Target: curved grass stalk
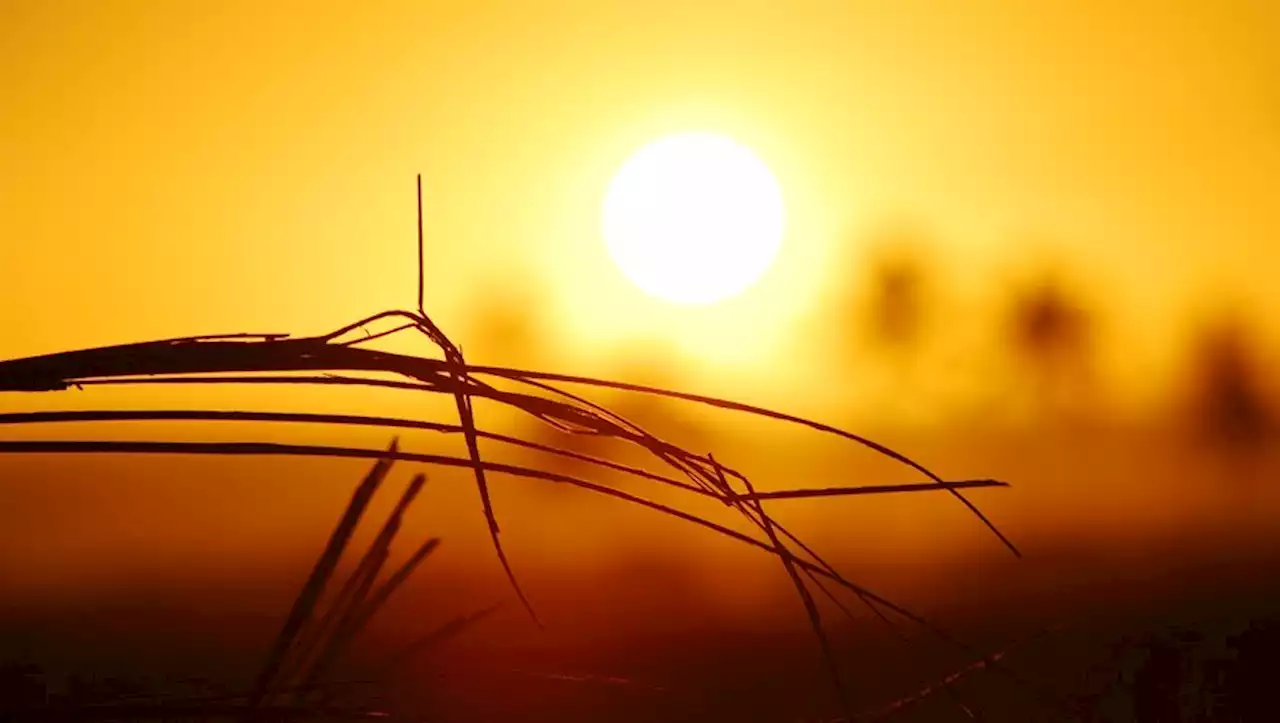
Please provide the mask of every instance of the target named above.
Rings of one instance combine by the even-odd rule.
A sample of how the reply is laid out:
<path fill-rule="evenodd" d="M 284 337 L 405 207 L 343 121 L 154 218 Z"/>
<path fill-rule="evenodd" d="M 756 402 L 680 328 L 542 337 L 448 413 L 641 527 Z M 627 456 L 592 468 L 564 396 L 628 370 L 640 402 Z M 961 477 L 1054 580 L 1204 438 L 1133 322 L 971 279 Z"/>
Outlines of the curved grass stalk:
<path fill-rule="evenodd" d="M 486 471 L 563 482 L 651 507 L 737 538 L 778 555 L 805 604 L 840 692 L 839 676 L 814 603 L 799 572 L 831 578 L 861 597 L 924 624 L 923 620 L 839 576 L 830 566 L 795 558 L 778 535 L 800 542 L 768 517 L 761 500 L 933 490 L 946 491 L 960 499 L 1017 555 L 1017 549 L 959 490 L 1003 485 L 990 479 L 949 482 L 904 455 L 858 435 L 797 416 L 722 399 L 600 379 L 489 366 L 468 366 L 424 315 L 391 310 L 320 337 L 291 339 L 273 335 L 228 335 L 179 339 L 92 349 L 0 362 L 0 391 L 50 391 L 97 384 L 281 384 L 362 385 L 447 394 L 455 398 L 460 424 L 355 415 L 326 415 L 280 412 L 225 412 L 178 410 L 38 412 L 0 415 L 0 424 L 70 421 L 179 420 L 289 421 L 424 429 L 466 437 L 468 458 L 393 452 L 392 458 L 473 469 L 496 552 L 521 602 L 537 620 L 499 542 Z M 832 434 L 874 450 L 929 477 L 930 483 L 757 492 L 743 474 L 667 442 L 605 408 L 550 382 L 584 385 L 656 395 L 778 420 Z M 767 542 L 746 536 L 678 509 L 570 476 L 482 460 L 479 449 L 480 438 L 556 454 L 716 499 L 737 509 L 768 536 Z M 475 397 L 519 410 L 565 432 L 612 438 L 635 444 L 688 478 L 688 482 L 591 456 L 484 431 L 476 426 L 472 404 Z M 353 448 L 255 443 L 103 442 L 0 442 L 0 452 L 103 452 L 339 456 L 377 459 L 385 453 Z M 360 339 L 344 343 L 339 339 L 380 319 L 406 318 L 412 321 L 391 331 L 414 327 L 446 351 L 445 361 L 362 348 Z M 537 393 L 507 391 L 477 379 L 478 375 L 519 384 Z M 395 373 L 402 381 L 349 375 L 353 373 Z M 734 491 L 731 478 L 747 488 L 742 492 Z"/>
<path fill-rule="evenodd" d="M 426 430 L 464 435 L 467 457 L 318 445 L 298 445 L 246 442 L 0 441 L 0 453 L 115 453 L 320 456 L 377 460 L 363 491 L 387 463 L 400 460 L 472 469 L 493 547 L 516 594 L 536 623 L 538 618 L 512 570 L 502 545 L 486 473 L 498 473 L 563 483 L 657 510 L 769 552 L 781 559 L 813 623 L 845 712 L 849 714 L 835 660 L 805 578 L 835 599 L 820 580 L 833 582 L 851 591 L 883 618 L 882 608 L 904 616 L 964 650 L 970 650 L 922 618 L 847 579 L 767 514 L 762 501 L 769 500 L 943 490 L 960 500 L 1015 556 L 1021 552 L 961 491 L 965 489 L 1006 486 L 993 480 L 947 481 L 909 457 L 860 435 L 798 416 L 718 398 L 583 376 L 468 364 L 461 351 L 424 312 L 425 260 L 422 225 L 421 177 L 418 181 L 418 280 L 416 312 L 392 308 L 319 336 L 294 338 L 284 334 L 239 333 L 178 338 L 65 352 L 0 362 L 0 392 L 44 392 L 111 384 L 302 384 L 381 387 L 450 395 L 458 415 L 458 424 L 358 415 L 329 415 L 280 412 L 218 412 L 197 410 L 83 411 L 0 414 L 0 425 L 64 422 L 166 420 L 302 422 Z M 559 387 L 562 383 L 659 396 L 798 425 L 864 446 L 929 478 L 927 483 L 758 491 L 744 475 L 705 456 L 680 448 L 586 398 Z M 763 541 L 680 509 L 578 477 L 481 459 L 480 439 L 562 456 L 718 500 L 739 512 L 766 536 Z M 687 478 L 687 482 L 619 463 L 479 429 L 473 405 L 477 398 L 517 409 L 566 433 L 612 438 L 639 446 Z M 439 349 L 444 359 L 395 354 L 363 346 L 402 332 L 417 332 Z M 281 637 L 294 642 L 310 609 L 296 609 Z M 341 525 L 315 574 L 323 578 L 334 545 L 341 551 Z M 518 384 L 531 393 L 501 390 L 477 377 Z M 384 321 L 400 322 L 389 329 L 370 333 L 369 326 Z M 354 376 L 362 373 L 395 374 L 398 380 Z M 347 512 L 358 517 L 362 507 L 357 497 Z M 812 559 L 799 558 L 786 544 L 793 544 Z"/>

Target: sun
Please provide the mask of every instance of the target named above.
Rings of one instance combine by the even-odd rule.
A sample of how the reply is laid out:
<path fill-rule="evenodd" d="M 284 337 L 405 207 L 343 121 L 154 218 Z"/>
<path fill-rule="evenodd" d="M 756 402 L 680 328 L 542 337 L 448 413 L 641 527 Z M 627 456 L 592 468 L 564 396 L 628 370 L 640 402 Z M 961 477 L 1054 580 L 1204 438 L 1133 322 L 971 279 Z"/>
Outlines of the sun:
<path fill-rule="evenodd" d="M 603 205 L 603 233 L 609 254 L 623 273 L 645 293 L 677 304 L 706 305 L 740 294 L 763 276 L 779 252 L 785 233 L 785 208 L 780 185 L 766 164 L 750 149 L 725 136 L 700 131 L 665 136 L 639 149 L 622 165 L 608 186 Z"/>

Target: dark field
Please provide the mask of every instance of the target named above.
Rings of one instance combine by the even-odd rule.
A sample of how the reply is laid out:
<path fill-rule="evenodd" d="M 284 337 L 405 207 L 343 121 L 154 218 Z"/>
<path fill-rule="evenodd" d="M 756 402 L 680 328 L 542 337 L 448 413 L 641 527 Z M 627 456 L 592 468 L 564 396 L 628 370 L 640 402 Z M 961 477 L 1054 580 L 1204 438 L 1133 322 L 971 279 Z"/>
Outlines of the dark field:
<path fill-rule="evenodd" d="M 851 598 L 852 621 L 825 600 L 822 609 L 855 709 L 907 721 L 1002 720 L 1196 721 L 1269 720 L 1264 670 L 1279 649 L 1280 559 L 1274 444 L 1231 446 L 1178 431 L 1076 431 L 974 434 L 962 449 L 921 438 L 894 441 L 959 474 L 982 471 L 1015 482 L 1014 488 L 970 494 L 1025 551 L 1015 560 L 953 502 L 939 496 L 775 503 L 774 511 L 854 580 L 923 615 L 970 648 L 962 651 L 901 618 L 890 628 Z M 519 608 L 485 547 L 482 517 L 463 476 L 435 474 L 398 544 L 401 556 L 423 533 L 443 536 L 445 543 L 364 636 L 337 678 L 364 679 L 382 652 L 451 618 L 504 600 L 499 612 L 358 693 L 377 709 L 441 720 L 812 720 L 840 712 L 802 608 L 776 560 L 646 511 L 527 481 L 497 488 L 504 539 L 547 629 L 538 631 Z M 233 691 L 248 685 L 358 471 L 350 462 L 90 458 L 3 460 L 13 489 L 38 478 L 5 524 L 43 530 L 40 543 L 3 560 L 11 591 L 3 617 L 0 659 L 38 664 L 55 693 L 72 674 L 108 690 L 114 677 L 159 694 L 217 685 Z M 726 436 L 759 482 L 778 478 L 787 444 L 742 445 Z M 866 462 L 815 449 L 802 464 L 867 473 Z M 962 677 L 917 699 L 913 695 L 959 671 Z M 307 504 L 288 507 L 304 484 Z M 985 667 L 972 665 L 997 652 L 1001 660 Z M 910 700 L 890 716 L 884 705 Z M 112 514 L 93 513 L 111 499 Z"/>

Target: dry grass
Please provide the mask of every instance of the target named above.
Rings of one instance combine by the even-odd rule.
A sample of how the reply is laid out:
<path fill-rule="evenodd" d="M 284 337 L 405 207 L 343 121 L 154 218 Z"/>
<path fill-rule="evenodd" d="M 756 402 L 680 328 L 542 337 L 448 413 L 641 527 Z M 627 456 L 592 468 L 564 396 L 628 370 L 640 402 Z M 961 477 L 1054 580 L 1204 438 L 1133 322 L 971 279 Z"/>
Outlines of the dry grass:
<path fill-rule="evenodd" d="M 308 688 L 315 685 L 397 583 L 395 575 L 375 591 L 373 587 L 402 512 L 417 492 L 408 492 L 328 614 L 315 618 L 316 605 L 366 504 L 395 460 L 471 469 L 495 550 L 523 606 L 538 620 L 505 555 L 488 481 L 490 474 L 514 475 L 573 486 L 683 519 L 774 555 L 785 568 L 806 608 L 846 718 L 851 710 L 813 592 L 817 591 L 847 611 L 833 586 L 854 596 L 892 626 L 889 612 L 925 627 L 952 646 L 969 649 L 919 616 L 844 577 L 798 537 L 769 516 L 763 502 L 776 499 L 941 491 L 956 497 L 1017 555 L 1017 548 L 961 493 L 965 489 L 1005 486 L 994 480 L 948 481 L 903 454 L 848 431 L 785 413 L 696 394 L 572 375 L 468 364 L 457 346 L 423 313 L 421 273 L 417 311 L 387 310 L 321 336 L 294 338 L 281 334 L 236 334 L 172 339 L 66 352 L 0 362 L 0 392 L 47 392 L 98 385 L 147 384 L 281 384 L 370 386 L 446 395 L 454 399 L 458 423 L 386 417 L 285 412 L 218 412 L 201 410 L 71 411 L 0 414 L 0 424 L 141 420 L 304 422 L 425 430 L 464 436 L 467 457 L 335 446 L 246 442 L 0 441 L 0 453 L 97 453 L 325 456 L 377 460 L 372 472 L 358 490 L 272 649 L 249 703 L 261 707 L 284 678 Z M 922 483 L 757 491 L 745 476 L 710 456 L 676 446 L 565 387 L 574 385 L 661 396 L 799 425 L 867 447 L 900 463 L 927 479 Z M 583 478 L 539 469 L 484 460 L 479 449 L 480 439 L 557 454 L 717 501 L 741 514 L 760 534 L 748 535 L 675 506 Z M 472 405 L 480 398 L 534 417 L 568 435 L 594 435 L 636 445 L 664 464 L 670 473 L 658 474 L 620 463 L 480 429 Z M 442 359 L 393 353 L 369 346 L 379 339 L 408 332 L 423 335 L 440 350 Z M 419 254 L 422 261 L 421 208 L 419 204 Z M 427 542 L 417 560 L 431 552 Z"/>
<path fill-rule="evenodd" d="M 428 538 L 402 566 L 379 583 L 380 573 L 400 527 L 401 519 L 426 481 L 421 474 L 412 479 L 375 539 L 336 594 L 329 594 L 338 566 L 369 504 L 391 470 L 395 458 L 387 455 L 377 460 L 354 494 L 297 596 L 252 688 L 245 692 L 199 697 L 158 697 L 144 703 L 128 697 L 102 702 L 39 703 L 15 706 L 0 698 L 0 721 L 42 721 L 178 719 L 185 720 L 234 719 L 241 720 L 326 719 L 378 719 L 386 716 L 366 705 L 343 705 L 337 700 L 378 681 L 345 681 L 329 679 L 328 673 L 350 647 L 357 635 L 437 546 L 440 539 Z M 383 669 L 401 665 L 492 613 L 492 608 L 453 620 L 389 656 L 379 667 Z M 393 441 L 388 454 L 397 450 Z"/>

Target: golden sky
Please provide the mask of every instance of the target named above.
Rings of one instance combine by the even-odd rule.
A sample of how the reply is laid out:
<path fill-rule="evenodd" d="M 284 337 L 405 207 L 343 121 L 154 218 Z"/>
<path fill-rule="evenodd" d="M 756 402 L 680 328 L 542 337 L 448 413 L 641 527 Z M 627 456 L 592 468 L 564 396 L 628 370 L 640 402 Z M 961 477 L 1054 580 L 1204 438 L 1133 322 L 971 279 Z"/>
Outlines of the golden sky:
<path fill-rule="evenodd" d="M 378 310 L 415 304 L 414 175 L 422 173 L 426 212 L 426 311 L 480 363 L 537 363 L 684 387 L 803 412 L 824 403 L 883 418 L 867 391 L 886 375 L 847 359 L 819 361 L 852 334 L 844 297 L 862 298 L 878 236 L 901 228 L 918 235 L 938 279 L 937 336 L 907 385 L 921 396 L 903 402 L 909 415 L 934 409 L 945 394 L 1008 379 L 1001 366 L 978 358 L 1002 347 L 997 309 L 1009 287 L 1045 267 L 1066 271 L 1072 289 L 1102 307 L 1100 361 L 1114 388 L 1155 395 L 1179 366 L 1188 323 L 1223 306 L 1244 308 L 1280 339 L 1280 215 L 1280 3 L 1257 0 L 1110 2 L 943 0 L 736 2 L 348 2 L 0 0 L 0 358 L 156 338 L 239 331 L 321 333 Z M 645 297 L 610 265 L 600 234 L 600 205 L 610 177 L 633 150 L 663 134 L 684 129 L 723 132 L 756 150 L 778 177 L 788 206 L 789 232 L 776 265 L 752 291 L 718 306 L 692 311 Z M 321 536 L 358 470 L 348 464 L 301 504 L 292 477 L 263 493 L 243 465 L 134 466 L 61 459 L 13 466 L 29 475 L 11 489 L 10 522 L 52 539 L 44 553 L 92 568 L 98 547 L 156 544 L 124 534 L 157 505 L 183 501 L 202 514 L 174 522 L 173 556 L 234 544 L 225 527 L 248 526 L 239 546 L 304 526 Z M 1064 539 L 1128 529 L 1144 514 L 1175 535 L 1211 495 L 1198 487 L 1165 504 L 1150 504 L 1189 463 L 1165 456 L 1166 439 L 1107 454 L 1126 461 L 1095 477 L 1092 458 L 1052 439 L 1028 446 L 979 448 L 949 437 L 924 450 L 954 462 L 944 474 L 1009 477 L 1031 494 L 981 497 L 1019 540 L 1046 529 Z M 892 545 L 932 545 L 944 528 L 1002 554 L 977 525 L 944 499 L 936 518 L 868 506 Z M 790 472 L 788 439 L 741 449 Z M 477 551 L 486 545 L 470 488 L 456 487 L 450 504 L 465 505 Z M 85 404 L 88 395 L 0 399 L 11 408 Z M 171 487 L 166 473 L 208 480 L 225 473 L 233 486 Z M 1101 513 L 1074 485 L 1083 481 L 1093 493 L 1130 495 Z M 511 514 L 514 539 L 533 545 L 538 521 Z M 181 392 L 190 405 L 229 403 L 217 389 Z M 2 564 L 32 570 L 46 562 L 16 551 Z M 811 478 L 851 464 L 835 457 L 811 464 Z M 275 502 L 246 513 L 237 493 Z M 967 398 L 985 415 L 987 398 L 977 390 Z M 119 389 L 91 398 L 125 404 Z M 521 349 L 519 333 L 547 335 Z M 109 504 L 126 512 L 94 517 Z"/>
<path fill-rule="evenodd" d="M 617 356 L 631 346 L 685 350 L 694 370 L 770 369 L 770 361 L 808 359 L 823 343 L 824 304 L 864 251 L 861 239 L 899 223 L 923 229 L 959 298 L 975 302 L 1022 266 L 1044 258 L 1079 270 L 1090 291 L 1103 294 L 1125 346 L 1112 365 L 1139 383 L 1168 358 L 1171 329 L 1219 295 L 1274 317 L 1280 304 L 1269 269 L 1280 234 L 1280 76 L 1280 12 L 1268 2 L 698 2 L 73 2 L 4 0 L 0 5 L 0 270 L 1 357 L 146 338 L 242 330 L 317 332 L 385 307 L 414 303 L 413 175 L 424 174 L 428 247 L 427 311 L 466 347 L 485 308 L 518 305 L 558 346 Z M 791 228 L 776 268 L 747 295 L 707 310 L 692 313 L 640 295 L 608 262 L 599 235 L 599 205 L 610 176 L 632 150 L 665 132 L 690 129 L 721 131 L 754 148 L 776 172 L 786 195 Z"/>

